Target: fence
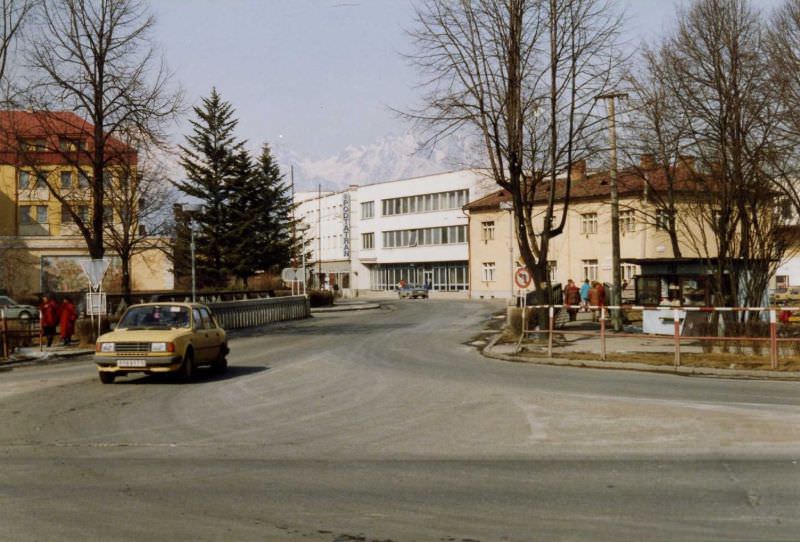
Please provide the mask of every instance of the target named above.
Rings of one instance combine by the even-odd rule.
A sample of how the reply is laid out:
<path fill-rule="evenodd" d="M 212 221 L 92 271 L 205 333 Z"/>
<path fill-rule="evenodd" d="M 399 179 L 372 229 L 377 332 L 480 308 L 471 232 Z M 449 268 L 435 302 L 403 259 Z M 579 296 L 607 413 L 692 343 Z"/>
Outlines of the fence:
<path fill-rule="evenodd" d="M 211 303 L 209 305 L 221 326 L 226 329 L 235 329 L 258 326 L 272 322 L 306 318 L 310 316 L 310 305 L 307 296 L 287 296 L 285 297 L 252 299 Z"/>
<path fill-rule="evenodd" d="M 306 318 L 310 316 L 310 305 L 307 296 L 288 296 L 273 298 L 259 298 L 231 301 L 222 301 L 208 304 L 220 325 L 226 329 L 237 329 L 258 326 L 273 322 Z M 31 345 L 35 337 L 39 337 L 39 344 L 42 345 L 41 327 L 38 321 L 32 320 L 7 319 L 5 309 L 0 309 L 0 358 L 8 358 L 14 347 Z"/>
<path fill-rule="evenodd" d="M 800 307 L 683 307 L 661 306 L 654 307 L 630 305 L 588 307 L 589 312 L 576 313 L 580 307 L 564 305 L 528 305 L 528 309 L 534 309 L 534 319 L 527 316 L 528 311 L 523 310 L 522 331 L 515 350 L 519 352 L 525 339 L 531 335 L 545 336 L 547 357 L 553 357 L 555 348 L 569 346 L 568 335 L 596 339 L 590 346 L 599 350 L 601 360 L 606 360 L 610 342 L 629 339 L 624 348 L 625 353 L 646 352 L 672 354 L 674 366 L 681 366 L 682 345 L 689 343 L 694 351 L 709 354 L 716 348 L 727 354 L 733 349 L 737 355 L 761 356 L 767 348 L 770 367 L 776 370 L 781 354 L 800 357 Z M 609 331 L 610 317 L 615 311 L 619 311 L 620 319 L 627 324 L 617 331 Z M 632 324 L 635 313 L 641 313 L 642 328 Z M 645 321 L 660 330 L 645 334 Z M 572 319 L 571 313 L 584 315 L 593 314 L 591 324 L 586 317 Z M 657 343 L 665 346 L 656 348 L 650 346 Z M 540 325 L 532 328 L 528 326 L 534 322 Z M 640 339 L 633 344 L 630 339 Z"/>

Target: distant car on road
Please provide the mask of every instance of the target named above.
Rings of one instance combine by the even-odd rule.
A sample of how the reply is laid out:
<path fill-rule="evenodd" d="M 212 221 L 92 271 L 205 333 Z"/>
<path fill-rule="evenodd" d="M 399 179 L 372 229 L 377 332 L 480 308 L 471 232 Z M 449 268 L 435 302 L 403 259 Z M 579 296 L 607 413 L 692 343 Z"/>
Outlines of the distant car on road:
<path fill-rule="evenodd" d="M 405 285 L 398 290 L 399 298 L 429 298 L 429 293 L 428 289 L 423 286 L 415 285 Z"/>
<path fill-rule="evenodd" d="M 0 296 L 0 309 L 5 310 L 5 317 L 8 319 L 18 319 L 23 320 L 34 319 L 38 317 L 38 308 L 33 306 L 18 304 L 11 298 L 7 296 Z"/>
<path fill-rule="evenodd" d="M 197 367 L 203 365 L 209 365 L 219 373 L 226 371 L 228 349 L 225 331 L 219 326 L 209 308 L 203 304 L 166 302 L 134 305 L 128 308 L 114 330 L 99 337 L 96 343 L 95 361 L 101 382 L 105 384 L 112 383 L 116 376 L 123 376 L 132 373 L 178 373 L 184 381 L 191 381 Z"/>

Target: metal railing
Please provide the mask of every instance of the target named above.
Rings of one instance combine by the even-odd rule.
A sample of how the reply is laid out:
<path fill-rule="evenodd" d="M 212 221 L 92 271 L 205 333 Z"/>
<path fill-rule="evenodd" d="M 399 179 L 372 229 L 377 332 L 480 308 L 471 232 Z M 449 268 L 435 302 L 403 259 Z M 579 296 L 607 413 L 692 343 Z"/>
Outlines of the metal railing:
<path fill-rule="evenodd" d="M 244 300 L 216 302 L 208 304 L 220 325 L 226 329 L 237 329 L 258 326 L 273 322 L 306 318 L 310 316 L 310 305 L 307 296 L 288 296 L 284 297 L 252 299 Z"/>
<path fill-rule="evenodd" d="M 693 341 L 707 348 L 716 344 L 747 343 L 755 355 L 759 355 L 764 345 L 768 345 L 770 368 L 777 369 L 782 345 L 793 346 L 795 350 L 800 351 L 800 324 L 779 323 L 778 314 L 800 312 L 800 307 L 692 307 L 623 305 L 615 306 L 583 306 L 563 305 L 523 305 L 521 334 L 516 347 L 517 352 L 521 351 L 522 343 L 529 335 L 545 335 L 547 340 L 547 358 L 553 358 L 554 336 L 572 335 L 599 338 L 600 359 L 605 361 L 607 357 L 607 344 L 609 339 L 632 338 L 672 342 L 673 364 L 677 367 L 681 365 L 681 342 Z M 641 311 L 644 319 L 644 311 L 658 311 L 666 314 L 660 318 L 667 325 L 671 324 L 671 333 L 667 334 L 623 331 L 608 331 L 609 312 L 616 311 Z M 570 329 L 563 319 L 566 313 L 586 308 L 599 317 L 597 322 L 599 329 Z M 687 314 L 702 313 L 708 317 L 705 321 L 701 321 L 696 332 L 688 336 L 683 333 Z M 541 324 L 531 329 L 525 308 L 546 312 L 546 329 Z M 727 333 L 726 329 L 739 330 L 741 334 L 732 335 Z M 722 330 L 724 334 L 710 334 Z M 760 335 L 753 334 L 760 330 L 764 332 Z"/>

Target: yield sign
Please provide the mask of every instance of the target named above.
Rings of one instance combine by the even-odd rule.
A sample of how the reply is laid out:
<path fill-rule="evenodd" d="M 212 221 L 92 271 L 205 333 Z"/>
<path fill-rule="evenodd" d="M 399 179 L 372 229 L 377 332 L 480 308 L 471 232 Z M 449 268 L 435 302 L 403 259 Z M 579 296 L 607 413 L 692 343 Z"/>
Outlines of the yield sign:
<path fill-rule="evenodd" d="M 110 264 L 110 259 L 81 259 L 78 262 L 83 271 L 87 277 L 93 290 L 98 290 L 102 282 L 103 278 Z"/>

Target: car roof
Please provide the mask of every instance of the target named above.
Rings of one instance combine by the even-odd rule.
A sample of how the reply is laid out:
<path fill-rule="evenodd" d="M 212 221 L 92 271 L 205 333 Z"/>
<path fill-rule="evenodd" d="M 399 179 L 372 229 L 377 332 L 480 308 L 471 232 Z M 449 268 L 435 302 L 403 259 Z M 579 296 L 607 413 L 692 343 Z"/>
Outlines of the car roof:
<path fill-rule="evenodd" d="M 199 303 L 183 302 L 165 301 L 163 302 L 155 302 L 141 303 L 133 304 L 127 308 L 130 309 L 140 307 L 154 307 L 173 306 L 177 306 L 184 307 L 188 309 L 199 308 L 209 308 L 204 304 Z"/>

